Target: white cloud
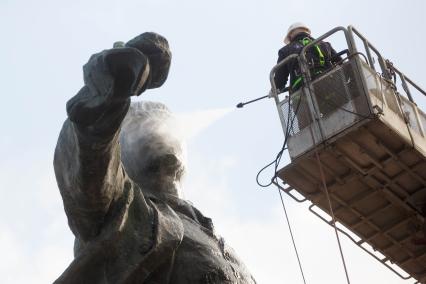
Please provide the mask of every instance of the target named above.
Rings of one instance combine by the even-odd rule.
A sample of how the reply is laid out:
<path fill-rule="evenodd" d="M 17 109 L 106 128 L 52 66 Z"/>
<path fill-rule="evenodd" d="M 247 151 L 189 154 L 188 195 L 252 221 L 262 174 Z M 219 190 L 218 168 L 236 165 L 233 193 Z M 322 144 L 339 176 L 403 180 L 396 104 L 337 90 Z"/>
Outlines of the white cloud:
<path fill-rule="evenodd" d="M 7 218 L 0 219 L 0 249 L 1 253 L 0 262 L 0 273 L 2 277 L 2 283 L 12 284 L 17 283 L 51 283 L 60 275 L 72 260 L 73 237 L 67 226 L 67 222 L 51 165 L 51 161 L 34 161 L 26 166 L 25 173 L 14 169 L 11 160 L 8 166 L 0 167 L 0 186 L 3 196 L 7 197 L 7 202 L 2 204 L 2 215 Z"/>
<path fill-rule="evenodd" d="M 20 262 L 24 257 L 17 239 L 15 235 L 11 229 L 4 226 L 0 228 L 0 249 L 2 256 L 0 259 L 0 274 L 5 278 L 5 283 L 11 283 L 11 279 L 12 275 L 11 271 L 14 271 L 16 267 L 20 266 Z"/>

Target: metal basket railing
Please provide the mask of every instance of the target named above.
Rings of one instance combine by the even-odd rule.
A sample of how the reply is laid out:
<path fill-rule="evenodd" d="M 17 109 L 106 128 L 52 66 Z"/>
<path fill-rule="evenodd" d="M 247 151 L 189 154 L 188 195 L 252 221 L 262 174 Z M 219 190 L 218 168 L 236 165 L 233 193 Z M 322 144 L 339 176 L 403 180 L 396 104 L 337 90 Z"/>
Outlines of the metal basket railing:
<path fill-rule="evenodd" d="M 311 147 L 325 141 L 336 133 L 336 129 L 330 129 L 328 117 L 336 111 L 344 111 L 347 115 L 352 114 L 353 118 L 348 120 L 347 124 L 374 116 L 386 107 L 391 110 L 398 116 L 406 121 L 411 131 L 425 138 L 426 116 L 415 103 L 409 88 L 414 88 L 419 93 L 426 95 L 426 92 L 417 85 L 383 57 L 373 45 L 353 27 L 349 26 L 348 29 L 341 27 L 336 27 L 305 46 L 299 55 L 292 55 L 277 64 L 270 72 L 271 93 L 276 103 L 284 133 L 290 137 L 297 135 L 303 130 L 309 128 L 311 132 Z M 347 45 L 347 57 L 342 64 L 335 66 L 320 77 L 312 80 L 310 69 L 310 65 L 307 61 L 306 52 L 313 46 L 338 32 L 343 32 Z M 296 60 L 300 68 L 304 83 L 300 90 L 293 92 L 283 98 L 275 84 L 275 74 L 277 70 L 287 64 L 291 60 Z M 355 42 L 355 36 L 363 42 L 364 53 L 358 51 Z M 400 93 L 391 79 L 399 79 L 403 87 Z M 380 72 L 376 71 L 373 55 L 378 58 Z M 343 129 L 347 126 L 338 125 Z"/>
<path fill-rule="evenodd" d="M 304 144 L 305 149 L 296 153 L 302 155 L 306 151 L 315 147 L 320 143 L 326 143 L 330 136 L 337 134 L 329 128 L 336 124 L 337 131 L 343 131 L 344 127 L 384 114 L 397 118 L 402 128 L 407 128 L 414 145 L 414 140 L 413 136 L 426 138 L 426 114 L 418 108 L 413 97 L 413 89 L 418 93 L 426 96 L 426 92 L 396 68 L 390 61 L 386 60 L 374 46 L 351 25 L 348 29 L 337 27 L 313 41 L 303 49 L 300 55 L 293 55 L 280 62 L 271 70 L 270 79 L 272 88 L 271 92 L 275 100 L 285 135 L 290 137 L 288 141 L 290 156 L 293 160 L 291 148 Z M 344 63 L 336 66 L 320 77 L 312 80 L 305 52 L 313 45 L 327 38 L 337 32 L 343 32 L 348 46 L 348 55 Z M 283 97 L 276 88 L 274 80 L 275 74 L 278 69 L 286 64 L 290 60 L 297 60 L 301 70 L 304 84 L 301 89 Z M 388 258 L 381 258 L 367 250 L 362 245 L 365 241 L 357 241 L 345 232 L 341 231 L 355 243 L 402 278 L 407 280 L 410 276 L 403 275 L 390 266 Z M 303 196 L 298 196 L 298 190 L 290 186 L 285 187 L 273 182 L 284 192 L 298 202 L 304 202 L 308 199 Z M 345 121 L 332 120 L 335 112 L 346 113 Z M 361 40 L 364 48 L 363 52 L 359 52 L 355 43 L 355 37 Z M 376 70 L 373 55 L 377 58 L 380 67 L 380 71 Z M 324 221 L 330 224 L 330 222 L 317 214 L 311 205 L 309 209 Z M 399 91 L 395 83 L 398 79 L 403 87 Z M 313 142 L 306 142 L 309 138 Z M 292 145 L 292 137 L 295 141 Z"/>

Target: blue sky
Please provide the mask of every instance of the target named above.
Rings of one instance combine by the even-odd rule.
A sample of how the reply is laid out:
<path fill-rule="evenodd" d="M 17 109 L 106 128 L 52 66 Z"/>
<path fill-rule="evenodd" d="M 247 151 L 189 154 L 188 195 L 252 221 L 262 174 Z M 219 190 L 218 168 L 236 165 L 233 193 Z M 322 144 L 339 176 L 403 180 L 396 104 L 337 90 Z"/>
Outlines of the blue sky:
<path fill-rule="evenodd" d="M 422 1 L 240 1 L 152 0 L 94 1 L 0 0 L 0 29 L 2 40 L 0 47 L 0 79 L 2 90 L 0 109 L 1 132 L 0 145 L 0 204 L 0 271 L 5 283 L 50 283 L 59 276 L 72 259 L 72 235 L 68 227 L 53 173 L 52 160 L 57 137 L 65 115 L 65 104 L 82 86 L 82 66 L 91 54 L 110 47 L 117 40 L 126 41 L 145 31 L 156 31 L 169 40 L 173 56 L 169 79 L 162 88 L 147 92 L 137 99 L 161 101 L 177 114 L 198 118 L 186 122 L 195 134 L 188 142 L 188 170 L 183 195 L 215 222 L 217 230 L 245 261 L 259 283 L 302 283 L 277 192 L 273 189 L 260 189 L 254 181 L 258 170 L 273 159 L 281 146 L 283 136 L 273 100 L 265 100 L 240 110 L 232 109 L 238 102 L 265 95 L 269 89 L 268 75 L 277 58 L 277 54 L 288 26 L 295 21 L 304 21 L 317 36 L 336 26 L 354 25 L 398 67 L 421 86 L 426 87 L 424 48 L 426 44 L 424 36 L 426 2 Z M 301 206 L 286 198 L 308 283 L 343 283 L 345 279 L 339 257 L 333 231 L 310 214 L 305 206 Z M 352 283 L 411 283 L 398 278 L 342 237 L 344 250 Z M 418 104 L 426 109 L 424 98 Z M 342 42 L 336 39 L 335 46 L 340 47 Z"/>

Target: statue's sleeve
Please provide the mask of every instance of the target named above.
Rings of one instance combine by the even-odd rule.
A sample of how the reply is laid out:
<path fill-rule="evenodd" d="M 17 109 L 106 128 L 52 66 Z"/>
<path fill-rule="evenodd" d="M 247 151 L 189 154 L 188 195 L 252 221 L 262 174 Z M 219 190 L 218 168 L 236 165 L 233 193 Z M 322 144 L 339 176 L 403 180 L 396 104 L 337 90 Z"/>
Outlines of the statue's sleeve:
<path fill-rule="evenodd" d="M 115 201 L 119 199 L 123 193 L 124 182 L 128 182 L 120 157 L 120 147 L 118 141 L 121 124 L 128 110 L 130 103 L 130 96 L 140 93 L 144 86 L 143 82 L 147 81 L 149 69 L 149 65 L 145 56 L 137 50 L 132 48 L 109 49 L 94 55 L 83 68 L 85 85 L 67 104 L 67 111 L 68 117 L 63 126 L 56 147 L 54 161 L 55 174 L 62 198 L 70 227 L 76 237 L 87 241 L 99 234 L 106 218 Z"/>

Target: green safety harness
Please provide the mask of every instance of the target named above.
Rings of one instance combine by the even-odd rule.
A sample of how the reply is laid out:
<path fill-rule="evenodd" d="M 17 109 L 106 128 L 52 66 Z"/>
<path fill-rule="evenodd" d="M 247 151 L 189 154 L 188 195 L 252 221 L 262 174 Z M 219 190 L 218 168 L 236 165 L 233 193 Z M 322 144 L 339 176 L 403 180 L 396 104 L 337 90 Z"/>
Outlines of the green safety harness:
<path fill-rule="evenodd" d="M 320 67 L 324 67 L 325 65 L 325 57 L 318 44 L 315 44 L 314 47 L 319 59 L 319 65 Z M 302 76 L 298 76 L 298 77 L 294 82 L 292 85 L 292 89 L 293 89 L 299 86 L 303 80 L 303 78 Z M 303 46 L 307 46 L 308 44 L 312 42 L 312 39 L 307 37 L 300 40 L 300 42 Z M 316 76 L 317 74 L 321 74 L 323 72 L 320 70 L 316 70 L 315 72 Z"/>

